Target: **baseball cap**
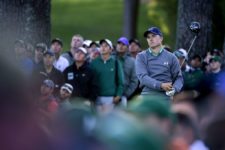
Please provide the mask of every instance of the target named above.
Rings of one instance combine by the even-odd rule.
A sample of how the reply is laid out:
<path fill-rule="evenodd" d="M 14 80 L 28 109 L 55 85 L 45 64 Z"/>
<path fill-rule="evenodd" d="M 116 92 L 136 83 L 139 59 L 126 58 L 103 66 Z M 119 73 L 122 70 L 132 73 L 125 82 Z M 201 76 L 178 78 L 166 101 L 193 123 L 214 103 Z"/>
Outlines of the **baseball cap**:
<path fill-rule="evenodd" d="M 105 42 L 109 45 L 112 50 L 113 48 L 112 42 L 108 39 L 102 39 L 102 41 L 101 39 L 99 43 L 102 44 L 104 42 Z"/>
<path fill-rule="evenodd" d="M 129 42 L 127 38 L 125 37 L 120 37 L 117 41 L 117 43 L 122 43 L 127 46 L 129 46 Z"/>
<path fill-rule="evenodd" d="M 188 60 L 188 56 L 186 50 L 182 48 L 181 48 L 177 50 L 173 53 L 179 58 L 181 58 L 182 57 L 186 59 L 187 60 Z"/>
<path fill-rule="evenodd" d="M 52 44 L 56 42 L 59 43 L 62 47 L 63 45 L 63 43 L 61 39 L 59 38 L 55 38 L 51 41 L 51 45 Z"/>
<path fill-rule="evenodd" d="M 91 40 L 86 40 L 83 42 L 83 46 L 90 47 L 90 46 L 92 42 Z"/>
<path fill-rule="evenodd" d="M 221 57 L 217 56 L 212 56 L 214 57 L 210 58 L 209 62 L 211 63 L 213 61 L 220 62 L 221 64 Z"/>
<path fill-rule="evenodd" d="M 39 48 L 43 51 L 41 52 L 46 52 L 47 50 L 48 49 L 46 44 L 44 43 L 37 43 L 35 47 L 36 47 L 37 50 Z"/>
<path fill-rule="evenodd" d="M 67 92 L 71 94 L 73 91 L 73 86 L 71 84 L 67 83 L 66 83 L 62 85 L 61 88 L 62 89 L 66 90 Z"/>
<path fill-rule="evenodd" d="M 24 41 L 23 40 L 19 40 L 19 39 L 15 41 L 14 44 L 16 46 L 21 47 L 25 47 L 26 45 Z"/>
<path fill-rule="evenodd" d="M 145 39 L 149 33 L 151 33 L 156 35 L 163 36 L 162 33 L 159 28 L 155 27 L 151 27 L 146 31 L 145 30 L 144 34 Z"/>
<path fill-rule="evenodd" d="M 92 45 L 96 45 L 96 47 L 99 47 L 99 41 L 92 41 L 90 44 L 90 48 Z"/>
<path fill-rule="evenodd" d="M 43 55 L 46 56 L 46 55 L 55 56 L 54 52 L 49 49 L 50 50 L 45 51 Z"/>
<path fill-rule="evenodd" d="M 83 47 L 79 47 L 77 50 L 77 51 L 81 51 L 86 55 L 87 54 L 87 50 Z"/>
<path fill-rule="evenodd" d="M 54 88 L 55 86 L 54 82 L 53 81 L 49 79 L 45 79 L 43 82 L 43 85 L 45 85 L 51 88 Z"/>
<path fill-rule="evenodd" d="M 136 39 L 130 39 L 129 42 L 129 44 L 134 43 L 136 43 L 140 48 L 141 46 L 140 42 Z"/>

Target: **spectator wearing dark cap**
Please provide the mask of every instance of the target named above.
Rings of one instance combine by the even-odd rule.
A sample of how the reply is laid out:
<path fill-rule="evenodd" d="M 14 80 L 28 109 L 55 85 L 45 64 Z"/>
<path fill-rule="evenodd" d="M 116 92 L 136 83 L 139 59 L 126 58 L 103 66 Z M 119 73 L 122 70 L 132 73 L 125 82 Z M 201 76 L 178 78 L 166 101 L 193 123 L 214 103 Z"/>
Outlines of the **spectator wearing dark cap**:
<path fill-rule="evenodd" d="M 93 41 L 90 43 L 90 47 L 93 48 L 99 48 L 99 41 Z"/>
<path fill-rule="evenodd" d="M 94 75 L 92 70 L 91 70 L 87 61 L 87 58 L 88 54 L 86 49 L 82 47 L 79 47 L 74 54 L 74 61 L 75 61 L 72 65 L 65 69 L 63 73 L 64 75 L 65 82 L 71 84 L 75 90 L 73 91 L 72 96 L 73 97 L 78 97 L 83 98 L 88 100 L 93 101 L 96 99 L 97 95 L 96 89 L 97 90 L 96 86 L 94 82 Z"/>
<path fill-rule="evenodd" d="M 36 68 L 41 68 L 39 67 L 43 66 L 43 55 L 45 51 L 46 53 L 47 49 L 48 49 L 46 44 L 44 43 L 37 43 L 35 47 L 34 60 L 35 69 Z"/>
<path fill-rule="evenodd" d="M 94 71 L 97 84 L 99 90 L 98 95 L 96 102 L 96 104 L 98 111 L 102 112 L 106 112 L 111 111 L 114 107 L 114 105 L 119 103 L 121 99 L 121 97 L 123 93 L 123 84 L 124 82 L 122 66 L 121 66 L 120 62 L 115 59 L 111 56 L 111 53 L 113 49 L 113 46 L 111 41 L 107 39 L 104 39 L 100 40 L 100 57 L 97 58 L 91 62 L 91 67 Z"/>
<path fill-rule="evenodd" d="M 206 73 L 206 78 L 210 78 L 214 80 L 215 87 L 220 85 L 221 84 L 221 80 L 220 82 L 221 79 L 218 77 L 220 77 L 222 72 L 223 72 L 221 68 L 222 62 L 222 60 L 220 56 L 212 56 L 209 60 L 209 68 L 210 72 Z"/>
<path fill-rule="evenodd" d="M 55 68 L 61 71 L 62 72 L 69 66 L 69 62 L 68 61 L 65 57 L 61 56 L 60 55 L 61 51 L 62 53 L 63 44 L 62 40 L 58 38 L 56 38 L 52 40 L 51 43 L 51 50 L 54 52 L 55 56 L 55 60 L 53 64 Z"/>
<path fill-rule="evenodd" d="M 192 57 L 191 56 L 190 62 L 191 70 L 201 69 L 202 65 L 202 61 L 203 61 L 201 56 L 197 54 L 195 55 Z"/>
<path fill-rule="evenodd" d="M 14 49 L 16 64 L 18 67 L 18 68 L 24 75 L 29 76 L 31 75 L 34 67 L 33 61 L 26 55 L 26 43 L 22 40 L 16 40 L 14 44 Z"/>
<path fill-rule="evenodd" d="M 90 46 L 92 42 L 91 40 L 85 40 L 83 43 L 82 47 L 84 47 L 87 51 L 89 55 L 90 53 Z"/>
<path fill-rule="evenodd" d="M 210 53 L 212 56 L 216 56 L 223 57 L 223 54 L 221 50 L 217 49 L 214 49 L 210 51 Z"/>
<path fill-rule="evenodd" d="M 204 73 L 201 69 L 202 59 L 199 55 L 195 55 L 191 58 L 190 63 L 191 61 L 190 66 L 191 67 L 189 71 L 183 72 L 184 84 L 184 85 L 183 89 L 186 90 L 196 90 L 196 87 L 200 82 L 204 75 Z"/>
<path fill-rule="evenodd" d="M 137 87 L 138 83 L 138 81 L 135 70 L 135 59 L 129 56 L 128 57 L 128 52 L 129 42 L 127 38 L 126 37 L 122 37 L 117 40 L 116 51 L 116 59 L 119 60 L 122 65 L 123 70 L 124 74 L 124 90 L 122 99 L 122 103 L 123 101 L 125 105 L 128 97 L 129 99 L 130 97 L 133 93 Z"/>
<path fill-rule="evenodd" d="M 42 83 L 45 79 L 49 79 L 53 81 L 55 84 L 55 90 L 54 94 L 56 95 L 58 93 L 59 89 L 64 82 L 64 78 L 62 73 L 57 69 L 53 66 L 53 63 L 55 59 L 54 51 L 53 53 L 51 50 L 47 50 L 43 55 L 43 66 L 39 68 L 36 69 L 33 74 L 35 85 L 36 87 L 40 87 L 40 83 Z"/>
<path fill-rule="evenodd" d="M 162 43 L 163 39 L 163 35 L 159 28 L 155 27 L 151 27 L 151 28 L 144 32 L 144 36 L 146 39 L 148 43 L 149 47 L 148 49 L 138 54 L 136 58 L 136 72 L 137 76 L 140 81 L 140 82 L 144 87 L 141 94 L 154 95 L 161 95 L 167 97 L 168 99 L 175 93 L 180 92 L 181 89 L 183 85 L 183 81 L 182 74 L 178 60 L 175 55 L 174 55 L 163 48 Z M 169 92 L 170 90 L 171 92 L 166 94 L 166 92 Z"/>
<path fill-rule="evenodd" d="M 221 72 L 221 66 L 222 60 L 220 56 L 213 56 L 211 59 L 210 57 L 209 64 L 210 62 L 209 66 L 210 64 L 210 69 L 211 73 L 217 74 Z"/>
<path fill-rule="evenodd" d="M 71 46 L 70 50 L 62 54 L 62 56 L 66 58 L 68 60 L 69 64 L 70 65 L 74 63 L 73 53 L 80 47 L 82 47 L 84 40 L 84 39 L 81 35 L 77 34 L 73 35 L 73 36 L 71 40 L 71 43 L 70 48 Z"/>
<path fill-rule="evenodd" d="M 129 42 L 129 52 L 131 56 L 131 57 L 136 58 L 136 55 L 141 51 L 141 47 L 140 42 L 136 39 L 131 39 Z"/>

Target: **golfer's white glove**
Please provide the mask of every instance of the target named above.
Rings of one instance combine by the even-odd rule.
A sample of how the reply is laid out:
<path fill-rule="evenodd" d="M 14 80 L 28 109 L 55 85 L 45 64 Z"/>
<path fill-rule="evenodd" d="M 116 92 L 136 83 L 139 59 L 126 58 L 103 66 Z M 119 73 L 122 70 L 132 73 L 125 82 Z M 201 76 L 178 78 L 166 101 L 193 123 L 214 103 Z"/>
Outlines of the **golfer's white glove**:
<path fill-rule="evenodd" d="M 168 91 L 166 91 L 166 95 L 172 97 L 170 96 L 174 96 L 175 92 L 175 89 L 173 87 L 172 90 Z"/>

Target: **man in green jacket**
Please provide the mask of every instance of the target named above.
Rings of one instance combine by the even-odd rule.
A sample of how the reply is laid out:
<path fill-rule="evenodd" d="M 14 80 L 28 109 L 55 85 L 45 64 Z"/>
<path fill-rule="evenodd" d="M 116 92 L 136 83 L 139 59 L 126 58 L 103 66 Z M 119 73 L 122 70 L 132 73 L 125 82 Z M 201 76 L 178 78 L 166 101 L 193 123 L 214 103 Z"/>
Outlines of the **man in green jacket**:
<path fill-rule="evenodd" d="M 97 58 L 91 62 L 91 68 L 93 68 L 98 86 L 99 91 L 98 92 L 98 96 L 96 102 L 97 110 L 101 112 L 107 112 L 112 110 L 115 104 L 117 104 L 120 102 L 122 94 L 123 94 L 123 84 L 124 80 L 122 67 L 119 61 L 117 61 L 113 58 L 111 57 L 111 53 L 113 49 L 112 43 L 111 41 L 107 39 L 102 39 L 104 40 L 100 40 L 100 57 Z"/>

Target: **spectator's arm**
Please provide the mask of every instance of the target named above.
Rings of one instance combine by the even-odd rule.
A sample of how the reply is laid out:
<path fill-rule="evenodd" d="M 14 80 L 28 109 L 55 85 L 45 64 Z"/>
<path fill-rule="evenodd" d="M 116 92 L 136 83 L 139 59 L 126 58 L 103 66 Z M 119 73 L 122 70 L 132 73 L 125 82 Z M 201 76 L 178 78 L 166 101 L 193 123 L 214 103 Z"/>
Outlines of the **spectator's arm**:
<path fill-rule="evenodd" d="M 120 96 L 121 97 L 123 93 L 124 87 L 124 73 L 123 72 L 121 63 L 118 61 L 117 62 L 118 64 L 117 69 L 118 69 L 117 73 L 118 79 L 117 77 L 118 81 L 117 83 L 118 83 L 116 91 L 116 96 Z"/>
<path fill-rule="evenodd" d="M 135 61 L 134 60 L 130 62 L 132 63 L 129 65 L 133 66 L 131 67 L 132 69 L 130 73 L 129 80 L 129 84 L 127 88 L 126 86 L 126 88 L 125 92 L 124 90 L 125 96 L 130 97 L 133 92 L 134 92 L 138 85 L 138 81 L 135 70 Z"/>

